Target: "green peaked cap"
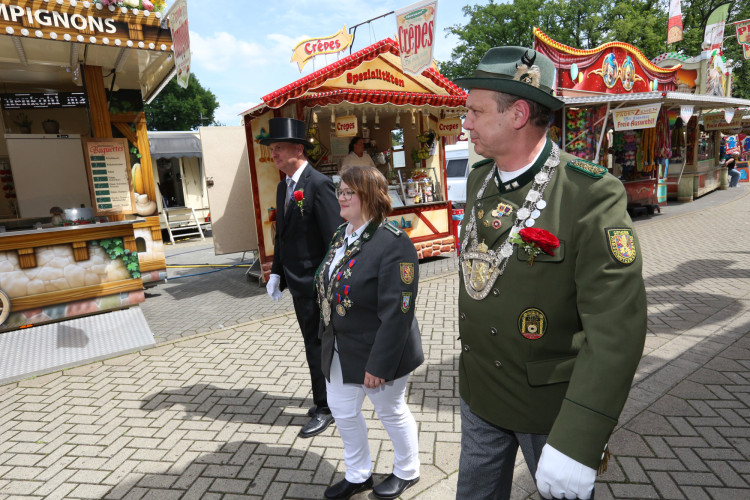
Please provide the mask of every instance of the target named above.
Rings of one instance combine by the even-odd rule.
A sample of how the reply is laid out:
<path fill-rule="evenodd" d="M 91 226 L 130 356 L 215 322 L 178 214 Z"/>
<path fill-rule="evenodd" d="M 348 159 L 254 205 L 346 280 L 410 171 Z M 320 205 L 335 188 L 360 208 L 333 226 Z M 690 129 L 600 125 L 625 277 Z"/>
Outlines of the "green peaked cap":
<path fill-rule="evenodd" d="M 562 108 L 564 103 L 553 95 L 554 91 L 556 70 L 552 61 L 544 55 L 532 49 L 517 46 L 493 47 L 483 56 L 473 77 L 458 78 L 454 83 L 458 86 L 469 89 L 474 88 L 492 90 L 517 96 L 543 105 L 554 111 Z"/>

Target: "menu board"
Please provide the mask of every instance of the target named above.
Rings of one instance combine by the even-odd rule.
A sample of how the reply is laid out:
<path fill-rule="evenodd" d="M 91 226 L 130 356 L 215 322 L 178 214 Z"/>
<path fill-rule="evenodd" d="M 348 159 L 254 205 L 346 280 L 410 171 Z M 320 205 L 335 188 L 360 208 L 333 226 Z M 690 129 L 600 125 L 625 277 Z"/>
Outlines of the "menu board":
<path fill-rule="evenodd" d="M 81 107 L 86 107 L 88 103 L 85 92 L 60 92 L 58 93 L 12 93 L 0 94 L 0 103 L 3 109 L 27 109 L 50 108 Z"/>
<path fill-rule="evenodd" d="M 96 215 L 123 214 L 130 214 L 135 213 L 135 202 L 132 185 L 130 160 L 127 139 L 87 139 L 84 143 L 84 156 L 86 162 L 93 207 Z"/>

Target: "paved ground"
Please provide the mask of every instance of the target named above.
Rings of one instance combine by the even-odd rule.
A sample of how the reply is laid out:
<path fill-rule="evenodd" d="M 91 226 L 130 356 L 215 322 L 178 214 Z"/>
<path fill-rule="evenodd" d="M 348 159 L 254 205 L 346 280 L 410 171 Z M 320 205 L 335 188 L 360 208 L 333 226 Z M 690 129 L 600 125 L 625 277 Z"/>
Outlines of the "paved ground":
<path fill-rule="evenodd" d="M 321 498 L 324 489 L 343 475 L 343 447 L 334 427 L 307 441 L 296 436 L 310 401 L 302 343 L 288 298 L 272 304 L 260 289 L 244 280 L 244 270 L 236 270 L 176 280 L 152 288 L 144 310 L 159 339 L 174 338 L 153 349 L 0 387 L 0 500 L 8 498 L 225 498 Z M 690 204 L 667 207 L 664 214 L 638 220 L 649 300 L 649 333 L 642 363 L 619 426 L 610 441 L 614 457 L 597 486 L 597 498 L 644 498 L 733 499 L 750 498 L 750 299 L 750 194 L 746 186 L 711 194 Z M 454 498 L 460 428 L 457 393 L 455 259 L 443 258 L 424 265 L 417 310 L 428 360 L 411 378 L 408 400 L 419 426 L 423 479 L 403 497 L 436 500 Z M 389 440 L 366 404 L 372 451 L 377 478 L 389 472 L 393 456 Z M 191 242 L 170 247 L 168 263 L 188 263 L 202 252 L 181 253 L 205 247 L 205 243 Z M 537 498 L 525 466 L 519 463 L 513 498 Z"/>

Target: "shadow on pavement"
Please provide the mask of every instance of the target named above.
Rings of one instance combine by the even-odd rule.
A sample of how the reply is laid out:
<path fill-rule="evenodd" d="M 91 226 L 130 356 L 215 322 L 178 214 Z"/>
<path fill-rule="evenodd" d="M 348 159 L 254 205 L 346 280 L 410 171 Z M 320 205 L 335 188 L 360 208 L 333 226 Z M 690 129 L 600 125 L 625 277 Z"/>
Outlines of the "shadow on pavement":
<path fill-rule="evenodd" d="M 228 389 L 209 384 L 197 384 L 170 390 L 165 390 L 141 401 L 140 409 L 148 411 L 170 409 L 178 407 L 186 413 L 186 420 L 205 418 L 217 420 L 278 426 L 286 426 L 290 424 L 302 426 L 309 420 L 306 414 L 307 409 L 313 406 L 311 398 L 281 397 L 269 394 L 252 388 L 238 389 Z M 284 407 L 292 407 L 304 410 L 294 413 L 284 413 Z"/>
<path fill-rule="evenodd" d="M 109 499 L 132 498 L 152 498 L 156 499 L 221 497 L 225 495 L 251 495 L 255 498 L 282 498 L 299 499 L 322 498 L 335 473 L 335 467 L 315 452 L 283 446 L 274 446 L 252 441 L 233 441 L 225 444 L 212 453 L 205 453 L 186 451 L 182 457 L 196 457 L 190 460 L 179 460 L 173 465 L 164 462 L 162 471 L 146 474 L 132 473 L 122 482 L 111 489 L 103 498 Z"/>

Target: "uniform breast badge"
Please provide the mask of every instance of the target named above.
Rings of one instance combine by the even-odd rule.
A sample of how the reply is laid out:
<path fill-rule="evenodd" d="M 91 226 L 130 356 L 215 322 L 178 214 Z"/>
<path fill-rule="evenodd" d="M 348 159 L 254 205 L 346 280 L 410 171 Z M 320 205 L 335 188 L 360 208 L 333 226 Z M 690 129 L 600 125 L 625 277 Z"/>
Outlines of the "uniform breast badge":
<path fill-rule="evenodd" d="M 493 217 L 497 218 L 505 216 L 509 216 L 512 214 L 513 210 L 512 206 L 504 203 L 500 203 L 491 213 Z"/>
<path fill-rule="evenodd" d="M 637 258 L 634 237 L 632 229 L 628 228 L 604 228 L 608 239 L 608 246 L 611 254 L 615 260 L 623 264 L 628 265 L 632 264 Z"/>
<path fill-rule="evenodd" d="M 414 280 L 415 274 L 415 270 L 414 263 L 399 263 L 399 267 L 401 280 L 404 284 L 411 284 Z"/>
<path fill-rule="evenodd" d="M 539 308 L 528 308 L 521 313 L 518 320 L 518 327 L 521 335 L 530 340 L 536 340 L 542 337 L 546 332 L 548 322 L 544 313 Z"/>

